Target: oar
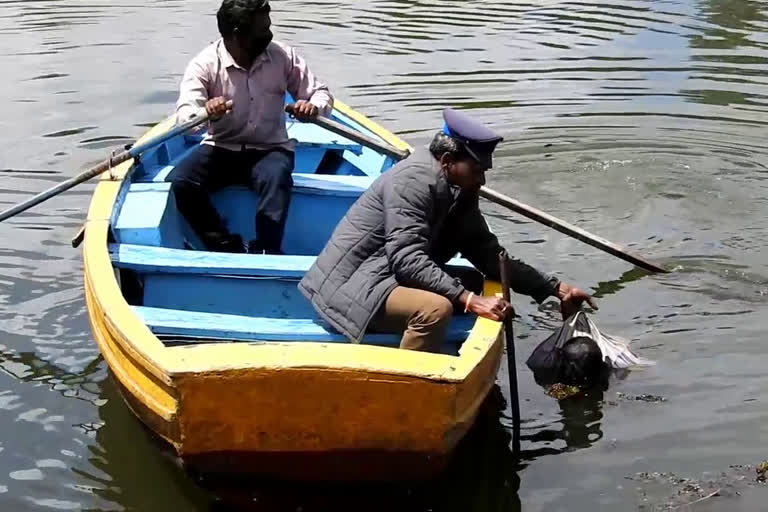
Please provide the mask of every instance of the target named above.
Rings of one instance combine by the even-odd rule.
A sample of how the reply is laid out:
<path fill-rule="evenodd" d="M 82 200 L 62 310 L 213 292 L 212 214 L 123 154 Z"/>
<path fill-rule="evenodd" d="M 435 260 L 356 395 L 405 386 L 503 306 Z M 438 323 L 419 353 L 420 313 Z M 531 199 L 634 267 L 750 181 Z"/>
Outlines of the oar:
<path fill-rule="evenodd" d="M 668 273 L 667 270 L 635 254 L 631 253 L 621 246 L 584 230 L 537 209 L 483 186 L 479 192 L 480 196 L 563 233 L 644 269 L 654 272 Z M 406 158 L 410 153 L 362 134 L 340 123 L 324 117 L 318 116 L 310 121 L 332 132 L 345 137 L 362 145 L 380 152 L 399 160 Z"/>
<path fill-rule="evenodd" d="M 484 186 L 479 190 L 479 195 L 495 203 L 505 207 L 522 215 L 615 256 L 639 267 L 653 272 L 668 273 L 669 271 L 635 254 L 631 253 L 621 246 L 566 222 L 535 208 L 509 197 Z"/>
<path fill-rule="evenodd" d="M 141 144 L 136 145 L 105 160 L 96 166 L 45 191 L 28 200 L 0 213 L 0 222 L 16 215 L 59 194 L 93 178 L 114 167 L 130 159 L 135 158 L 142 153 L 161 144 L 170 139 L 207 121 L 209 117 L 204 108 L 190 120 L 173 128 L 167 132 Z"/>
<path fill-rule="evenodd" d="M 309 121 L 330 131 L 345 138 L 398 160 L 402 160 L 406 158 L 410 155 L 409 151 L 396 148 L 387 143 L 381 142 L 373 138 L 352 129 L 334 120 L 321 116 L 317 116 Z M 286 107 L 286 112 L 293 114 L 293 106 L 290 105 Z"/>
<path fill-rule="evenodd" d="M 513 330 L 514 310 L 504 319 L 504 324 L 505 340 L 507 353 L 508 375 L 510 394 L 510 405 L 512 414 L 513 428 L 513 434 L 512 447 L 514 455 L 519 455 L 520 451 L 520 431 L 521 427 L 519 399 L 516 366 L 516 361 Z M 510 297 L 511 282 L 509 274 L 508 257 L 506 251 L 502 251 L 499 255 L 500 272 L 502 285 L 502 292 L 504 300 L 511 304 Z"/>

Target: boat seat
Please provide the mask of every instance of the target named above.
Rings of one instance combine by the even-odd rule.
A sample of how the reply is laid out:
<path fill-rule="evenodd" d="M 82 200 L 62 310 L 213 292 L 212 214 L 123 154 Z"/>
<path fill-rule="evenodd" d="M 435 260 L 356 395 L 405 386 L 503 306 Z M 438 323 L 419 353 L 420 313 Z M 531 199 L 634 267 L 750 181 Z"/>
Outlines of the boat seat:
<path fill-rule="evenodd" d="M 141 317 L 153 333 L 162 337 L 171 338 L 177 343 L 225 340 L 250 341 L 270 341 L 274 342 L 295 341 L 345 343 L 349 340 L 319 318 L 303 318 L 299 319 L 269 318 L 189 311 L 153 307 L 133 306 L 134 311 Z M 456 315 L 449 327 L 443 352 L 454 354 L 458 353 L 458 346 L 466 339 L 474 324 L 476 317 L 472 315 Z M 398 347 L 401 338 L 400 334 L 387 334 L 369 333 L 364 336 L 363 343 L 384 346 Z"/>
<path fill-rule="evenodd" d="M 315 260 L 315 256 L 248 254 L 238 254 L 188 250 L 129 244 L 122 243 L 109 245 L 110 256 L 114 266 L 143 273 L 154 273 L 232 275 L 254 277 L 280 277 L 300 279 L 309 269 Z"/>
<path fill-rule="evenodd" d="M 288 137 L 295 140 L 295 170 L 305 173 L 312 173 L 316 171 L 327 150 L 345 152 L 352 156 L 359 157 L 363 152 L 362 145 L 312 123 L 290 122 L 286 124 Z M 162 146 L 155 151 L 166 151 L 164 157 L 150 153 L 142 157 L 145 165 L 142 169 L 142 181 L 150 181 L 158 183 L 164 182 L 175 167 L 177 163 L 191 154 L 202 139 L 202 135 L 186 135 L 184 139 L 187 145 L 186 149 L 182 151 L 171 161 L 168 150 Z"/>
<path fill-rule="evenodd" d="M 315 252 L 319 251 L 327 238 L 350 204 L 368 188 L 375 178 L 366 176 L 319 175 L 295 173 L 292 202 L 286 227 L 286 250 L 290 251 L 292 246 L 301 246 L 302 242 L 311 245 L 320 245 Z M 133 183 L 129 185 L 116 219 L 113 223 L 115 236 L 121 243 L 182 248 L 189 239 L 196 239 L 188 225 L 178 213 L 170 189 L 171 183 L 162 181 Z M 233 224 L 230 229 L 248 236 L 248 230 L 252 231 L 253 217 L 256 207 L 256 194 L 246 187 L 230 187 L 219 192 L 214 198 L 214 202 L 220 210 L 232 205 L 239 205 L 241 212 L 230 212 Z M 311 229 L 300 221 L 306 218 L 307 210 L 316 209 L 319 205 L 318 201 L 322 201 L 327 214 Z"/>
<path fill-rule="evenodd" d="M 121 242 L 130 244 L 161 245 L 183 247 L 183 230 L 180 222 L 173 222 L 180 220 L 173 196 L 170 192 L 170 183 L 132 183 L 128 188 L 117 216 L 112 223 L 115 236 Z"/>
<path fill-rule="evenodd" d="M 198 251 L 128 244 L 121 244 L 110 244 L 109 249 L 111 260 L 116 267 L 128 269 L 143 273 L 154 273 L 228 275 L 255 277 L 276 277 L 301 279 L 315 261 L 316 256 L 286 255 L 240 254 Z M 448 262 L 448 266 L 473 268 L 468 259 L 454 258 Z"/>

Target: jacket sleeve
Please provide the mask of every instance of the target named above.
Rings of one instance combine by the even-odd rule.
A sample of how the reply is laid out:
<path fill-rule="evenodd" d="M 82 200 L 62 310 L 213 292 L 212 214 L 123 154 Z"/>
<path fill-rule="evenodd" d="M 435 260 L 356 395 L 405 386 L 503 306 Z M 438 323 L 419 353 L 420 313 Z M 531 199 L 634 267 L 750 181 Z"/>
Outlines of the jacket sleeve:
<path fill-rule="evenodd" d="M 461 232 L 462 242 L 460 250 L 463 257 L 469 260 L 473 265 L 490 279 L 500 281 L 499 254 L 504 248 L 500 245 L 497 238 L 490 230 L 480 210 L 475 197 L 474 203 L 468 210 L 461 224 Z M 509 272 L 512 289 L 517 293 L 530 296 L 540 303 L 555 294 L 560 281 L 555 276 L 548 276 L 518 259 L 510 257 L 509 262 L 510 267 Z"/>
<path fill-rule="evenodd" d="M 459 297 L 465 290 L 459 279 L 450 277 L 428 254 L 429 238 L 429 220 L 434 204 L 427 186 L 414 179 L 383 188 L 382 196 L 385 222 L 385 249 L 392 272 L 400 285 L 430 291 L 445 297 L 456 303 Z"/>

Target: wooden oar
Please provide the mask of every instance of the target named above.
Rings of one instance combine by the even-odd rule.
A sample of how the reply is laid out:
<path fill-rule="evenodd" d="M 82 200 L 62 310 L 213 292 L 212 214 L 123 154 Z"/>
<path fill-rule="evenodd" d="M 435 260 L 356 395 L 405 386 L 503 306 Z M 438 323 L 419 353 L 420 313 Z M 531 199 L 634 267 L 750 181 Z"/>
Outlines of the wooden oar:
<path fill-rule="evenodd" d="M 480 196 L 563 233 L 644 269 L 654 272 L 668 273 L 667 270 L 635 254 L 631 253 L 621 246 L 584 230 L 528 205 L 527 205 L 484 186 L 479 191 Z M 318 116 L 310 121 L 332 132 L 345 137 L 362 145 L 380 152 L 399 160 L 406 158 L 410 153 L 360 133 L 342 124 L 327 118 Z"/>
<path fill-rule="evenodd" d="M 0 213 L 0 222 L 16 215 L 59 194 L 93 178 L 114 167 L 128 160 L 136 157 L 142 153 L 182 133 L 207 121 L 209 117 L 204 108 L 197 115 L 190 120 L 173 128 L 167 132 L 141 144 L 136 145 L 105 160 L 96 166 L 45 191 L 28 200 Z"/>
<path fill-rule="evenodd" d="M 535 208 L 493 190 L 484 186 L 479 191 L 480 196 L 529 218 L 617 257 L 644 269 L 654 272 L 667 273 L 667 270 L 635 254 L 631 253 L 622 247 L 601 237 L 597 236 Z"/>
<path fill-rule="evenodd" d="M 514 309 L 505 319 L 504 324 L 505 339 L 507 354 L 508 372 L 508 376 L 510 392 L 510 403 L 513 425 L 512 429 L 513 433 L 512 446 L 514 455 L 519 455 L 520 451 L 520 431 L 521 427 L 519 399 L 516 366 L 516 360 L 513 329 Z M 502 292 L 504 300 L 511 304 L 510 290 L 511 288 L 511 282 L 509 274 L 508 257 L 506 251 L 502 251 L 499 255 L 499 261 L 502 286 Z"/>
<path fill-rule="evenodd" d="M 334 120 L 321 116 L 317 116 L 309 121 L 347 139 L 384 154 L 398 160 L 402 160 L 406 158 L 410 155 L 409 151 L 396 148 L 384 142 L 381 142 L 375 139 L 350 128 Z M 286 112 L 293 114 L 293 105 L 286 106 Z"/>

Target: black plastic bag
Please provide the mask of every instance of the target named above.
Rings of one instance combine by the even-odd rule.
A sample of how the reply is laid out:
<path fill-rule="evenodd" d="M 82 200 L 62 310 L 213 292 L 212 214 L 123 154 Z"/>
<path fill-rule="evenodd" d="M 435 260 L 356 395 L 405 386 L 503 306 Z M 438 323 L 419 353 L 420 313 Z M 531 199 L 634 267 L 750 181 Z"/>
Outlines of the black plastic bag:
<path fill-rule="evenodd" d="M 600 336 L 585 313 L 580 312 L 564 322 L 562 326 L 534 349 L 526 363 L 533 373 L 535 381 L 542 386 L 548 386 L 559 383 L 570 386 L 606 388 L 611 366 L 605 359 L 597 340 Z"/>

